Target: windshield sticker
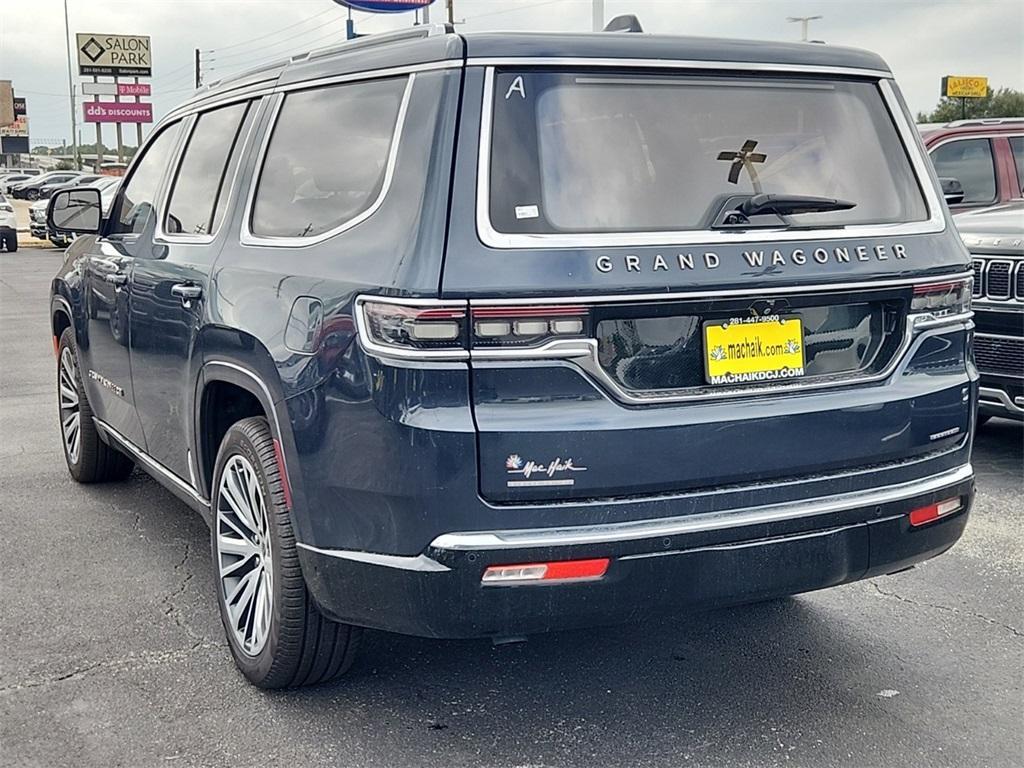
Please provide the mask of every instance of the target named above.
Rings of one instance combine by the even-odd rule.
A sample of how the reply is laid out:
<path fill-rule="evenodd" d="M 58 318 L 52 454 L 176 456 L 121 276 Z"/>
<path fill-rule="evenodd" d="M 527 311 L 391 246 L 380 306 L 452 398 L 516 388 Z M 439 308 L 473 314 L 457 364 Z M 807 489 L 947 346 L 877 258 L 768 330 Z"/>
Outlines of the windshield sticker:
<path fill-rule="evenodd" d="M 539 217 L 539 209 L 537 205 L 524 205 L 520 206 L 515 206 L 515 215 L 516 219 L 530 219 Z"/>
<path fill-rule="evenodd" d="M 520 97 L 525 100 L 526 98 L 525 90 L 522 76 L 517 76 L 513 81 L 506 92 L 505 96 L 505 100 L 509 99 L 513 93 L 519 93 Z"/>
<path fill-rule="evenodd" d="M 728 177 L 729 183 L 737 184 L 742 169 L 746 168 L 755 192 L 759 194 L 762 192 L 754 163 L 765 163 L 767 158 L 766 154 L 753 152 L 759 142 L 752 139 L 747 139 L 739 150 L 734 152 L 726 151 L 720 152 L 717 157 L 718 161 L 731 161 Z"/>

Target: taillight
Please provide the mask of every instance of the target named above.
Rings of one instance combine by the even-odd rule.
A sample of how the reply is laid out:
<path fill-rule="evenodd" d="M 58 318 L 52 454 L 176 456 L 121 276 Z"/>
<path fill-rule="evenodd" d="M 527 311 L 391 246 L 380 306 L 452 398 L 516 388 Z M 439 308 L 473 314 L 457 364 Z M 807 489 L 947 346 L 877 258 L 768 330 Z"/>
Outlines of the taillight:
<path fill-rule="evenodd" d="M 465 302 L 410 299 L 406 300 L 366 296 L 356 300 L 357 325 L 363 345 L 369 352 L 395 357 L 461 360 L 469 357 L 471 350 L 521 349 L 528 355 L 532 349 L 543 351 L 552 342 L 588 338 L 592 332 L 589 308 L 584 305 L 470 306 Z"/>
<path fill-rule="evenodd" d="M 960 497 L 954 497 L 912 510 L 909 514 L 909 521 L 911 525 L 915 527 L 932 522 L 940 518 L 958 511 L 963 507 L 962 502 Z"/>
<path fill-rule="evenodd" d="M 911 305 L 911 314 L 925 314 L 937 318 L 945 316 L 965 314 L 971 310 L 971 280 L 958 281 L 918 285 L 914 287 Z"/>
<path fill-rule="evenodd" d="M 376 298 L 360 298 L 357 302 L 357 323 L 364 345 L 371 351 L 385 352 L 397 356 L 461 359 L 467 357 L 466 308 L 463 304 L 453 303 L 448 305 L 437 302 L 418 302 L 414 300 L 398 302 Z"/>
<path fill-rule="evenodd" d="M 578 305 L 556 305 L 550 306 L 498 307 L 473 307 L 471 311 L 472 325 L 472 347 L 534 347 L 551 340 L 586 336 L 589 332 L 589 315 L 586 307 Z"/>

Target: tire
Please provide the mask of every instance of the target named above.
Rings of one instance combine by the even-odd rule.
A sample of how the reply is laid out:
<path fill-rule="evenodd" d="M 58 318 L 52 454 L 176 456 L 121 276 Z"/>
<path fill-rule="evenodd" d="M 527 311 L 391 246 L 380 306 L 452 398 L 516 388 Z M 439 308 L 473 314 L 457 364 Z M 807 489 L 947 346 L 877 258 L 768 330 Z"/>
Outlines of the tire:
<path fill-rule="evenodd" d="M 73 328 L 64 329 L 59 341 L 57 361 L 58 410 L 64 456 L 71 476 L 79 483 L 94 483 L 123 480 L 130 474 L 134 466 L 133 461 L 115 448 L 103 442 L 93 421 L 93 413 L 90 407 L 77 363 Z"/>
<path fill-rule="evenodd" d="M 18 251 L 18 244 L 16 232 L 11 234 L 7 234 L 4 239 L 6 250 L 11 253 Z"/>
<path fill-rule="evenodd" d="M 220 446 L 214 470 L 211 543 L 217 599 L 229 646 L 239 670 L 254 685 L 268 689 L 317 684 L 338 678 L 352 666 L 361 633 L 359 628 L 331 621 L 320 614 L 309 593 L 301 572 L 294 536 L 268 423 L 264 417 L 249 417 L 230 427 Z"/>
<path fill-rule="evenodd" d="M 39 199 L 40 195 L 39 191 L 33 189 L 26 192 L 26 198 L 31 201 L 35 201 Z"/>

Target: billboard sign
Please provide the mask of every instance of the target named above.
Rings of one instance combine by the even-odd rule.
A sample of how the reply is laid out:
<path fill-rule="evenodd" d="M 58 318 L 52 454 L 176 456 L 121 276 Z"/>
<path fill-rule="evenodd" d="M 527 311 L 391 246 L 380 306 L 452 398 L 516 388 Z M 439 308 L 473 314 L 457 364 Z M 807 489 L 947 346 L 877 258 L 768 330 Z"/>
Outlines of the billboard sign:
<path fill-rule="evenodd" d="M 147 83 L 84 82 L 80 86 L 84 95 L 121 96 L 151 96 L 151 85 Z"/>
<path fill-rule="evenodd" d="M 418 10 L 432 4 L 433 0 L 334 0 L 339 4 L 355 10 L 373 13 L 395 13 Z"/>
<path fill-rule="evenodd" d="M 80 75 L 135 76 L 151 77 L 152 64 L 150 42 L 150 36 L 115 35 L 87 33 L 76 33 L 76 43 L 79 71 Z"/>
<path fill-rule="evenodd" d="M 971 76 L 944 76 L 942 80 L 942 96 L 954 98 L 983 98 L 987 96 L 988 88 L 988 82 L 987 77 Z"/>
<path fill-rule="evenodd" d="M 8 126 L 15 121 L 12 84 L 10 80 L 0 80 L 0 127 Z"/>
<path fill-rule="evenodd" d="M 118 83 L 117 95 L 122 96 L 151 96 L 151 85 L 147 83 Z"/>
<path fill-rule="evenodd" d="M 152 103 L 106 102 L 94 101 L 83 104 L 84 118 L 85 122 L 98 123 L 153 123 Z"/>
<path fill-rule="evenodd" d="M 0 128 L 0 153 L 9 154 L 29 154 L 29 131 L 26 99 L 12 96 L 14 120 L 12 124 Z"/>

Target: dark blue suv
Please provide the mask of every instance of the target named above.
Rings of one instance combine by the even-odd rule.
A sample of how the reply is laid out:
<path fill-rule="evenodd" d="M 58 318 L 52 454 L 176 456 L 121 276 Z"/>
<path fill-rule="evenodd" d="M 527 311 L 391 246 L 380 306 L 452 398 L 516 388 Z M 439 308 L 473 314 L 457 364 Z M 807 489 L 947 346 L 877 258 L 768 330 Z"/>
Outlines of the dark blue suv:
<path fill-rule="evenodd" d="M 777 597 L 905 569 L 950 547 L 963 532 L 974 491 L 970 457 L 978 378 L 971 360 L 971 270 L 912 122 L 885 62 L 868 52 L 830 47 L 624 34 L 455 34 L 451 28 L 419 28 L 317 51 L 210 87 L 163 119 L 137 156 L 106 218 L 94 189 L 61 190 L 48 208 L 51 229 L 79 234 L 53 282 L 51 302 L 63 437 L 69 471 L 82 483 L 124 478 L 136 464 L 205 516 L 210 525 L 218 598 L 232 653 L 248 680 L 267 688 L 330 680 L 349 668 L 361 626 L 436 638 L 503 638 Z"/>

